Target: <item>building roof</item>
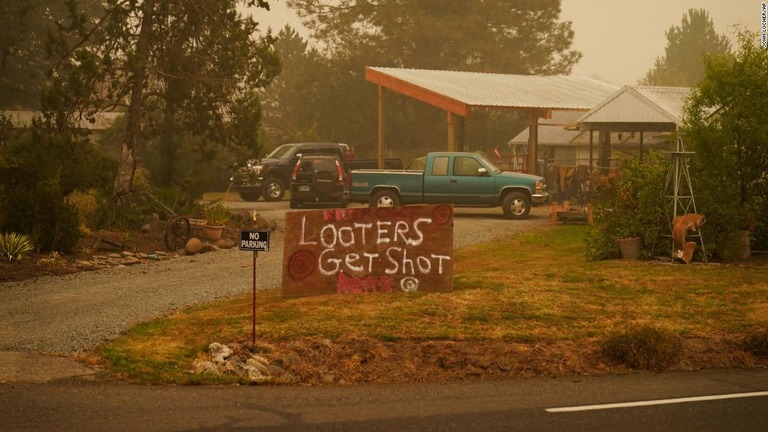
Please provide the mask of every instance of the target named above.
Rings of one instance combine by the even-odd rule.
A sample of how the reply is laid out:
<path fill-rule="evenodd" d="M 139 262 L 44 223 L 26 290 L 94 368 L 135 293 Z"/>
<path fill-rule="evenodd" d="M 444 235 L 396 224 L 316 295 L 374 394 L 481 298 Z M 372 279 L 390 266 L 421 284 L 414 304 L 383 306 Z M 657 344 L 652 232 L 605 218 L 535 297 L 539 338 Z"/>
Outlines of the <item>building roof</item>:
<path fill-rule="evenodd" d="M 118 116 L 122 115 L 122 113 L 114 112 L 99 112 L 94 115 L 93 122 L 84 119 L 80 120 L 79 125 L 80 128 L 90 130 L 103 130 L 111 127 L 114 123 Z M 22 127 L 27 127 L 31 126 L 34 118 L 42 116 L 43 113 L 39 111 L 9 110 L 4 111 L 0 111 L 1 114 L 10 119 L 13 124 Z"/>
<path fill-rule="evenodd" d="M 618 88 L 614 85 L 590 78 L 565 76 L 537 76 L 433 70 L 366 67 L 366 80 L 462 116 L 468 116 L 472 108 L 500 108 L 526 110 L 587 110 L 597 105 Z"/>
<path fill-rule="evenodd" d="M 584 111 L 553 111 L 551 119 L 539 119 L 539 124 L 537 136 L 539 145 L 567 145 L 571 144 L 581 136 L 589 134 L 585 131 L 574 130 L 573 127 L 578 119 L 584 114 Z M 508 142 L 509 145 L 520 145 L 527 144 L 529 139 L 529 128 L 526 128 Z"/>
<path fill-rule="evenodd" d="M 682 120 L 685 103 L 692 89 L 681 87 L 642 86 L 624 86 L 581 117 L 578 121 L 581 130 L 621 130 L 626 131 L 657 130 L 673 130 L 682 125 Z"/>

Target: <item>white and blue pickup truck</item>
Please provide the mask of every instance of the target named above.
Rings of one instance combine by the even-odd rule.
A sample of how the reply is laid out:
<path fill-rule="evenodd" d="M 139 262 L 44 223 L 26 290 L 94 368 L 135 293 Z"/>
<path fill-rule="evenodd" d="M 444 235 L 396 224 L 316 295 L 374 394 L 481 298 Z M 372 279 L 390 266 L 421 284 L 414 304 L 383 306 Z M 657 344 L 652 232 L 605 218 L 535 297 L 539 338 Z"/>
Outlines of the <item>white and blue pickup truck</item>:
<path fill-rule="evenodd" d="M 460 206 L 494 207 L 501 206 L 504 214 L 508 219 L 523 219 L 529 215 L 532 204 L 545 202 L 548 197 L 544 177 L 501 170 L 481 154 L 465 152 L 433 152 L 426 156 L 424 170 L 359 169 L 351 171 L 350 202 L 367 203 L 372 207 L 398 206 L 412 204 L 436 204 L 449 203 Z"/>

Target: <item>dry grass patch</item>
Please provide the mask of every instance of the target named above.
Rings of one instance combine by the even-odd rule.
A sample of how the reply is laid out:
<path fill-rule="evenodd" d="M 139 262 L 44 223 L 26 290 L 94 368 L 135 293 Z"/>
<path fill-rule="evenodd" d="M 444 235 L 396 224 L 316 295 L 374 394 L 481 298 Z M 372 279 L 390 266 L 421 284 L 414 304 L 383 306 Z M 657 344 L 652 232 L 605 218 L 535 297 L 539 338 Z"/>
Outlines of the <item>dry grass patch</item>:
<path fill-rule="evenodd" d="M 455 251 L 453 293 L 399 293 L 283 298 L 278 291 L 260 291 L 257 295 L 257 340 L 280 348 L 303 344 L 307 358 L 304 374 L 309 383 L 321 378 L 323 370 L 336 370 L 348 382 L 372 382 L 474 376 L 468 370 L 483 376 L 536 373 L 578 373 L 611 371 L 625 366 L 611 365 L 598 343 L 620 330 L 652 325 L 682 338 L 680 359 L 667 361 L 664 367 L 703 367 L 699 359 L 706 357 L 704 364 L 750 365 L 757 361 L 736 342 L 757 327 L 765 327 L 768 304 L 768 286 L 763 281 L 767 262 L 755 260 L 748 266 L 705 264 L 681 265 L 663 261 L 586 261 L 583 255 L 584 226 L 556 226 L 494 242 Z M 170 370 L 163 379 L 183 381 L 182 375 L 168 376 L 183 370 L 213 342 L 225 343 L 251 340 L 251 299 L 249 295 L 194 308 L 136 328 L 104 349 L 104 356 L 129 376 L 147 376 L 145 365 L 156 361 Z M 537 364 L 534 354 L 548 353 Z M 716 345 L 711 357 L 708 348 Z M 721 345 L 731 350 L 719 352 Z M 387 378 L 376 375 L 387 371 Z"/>

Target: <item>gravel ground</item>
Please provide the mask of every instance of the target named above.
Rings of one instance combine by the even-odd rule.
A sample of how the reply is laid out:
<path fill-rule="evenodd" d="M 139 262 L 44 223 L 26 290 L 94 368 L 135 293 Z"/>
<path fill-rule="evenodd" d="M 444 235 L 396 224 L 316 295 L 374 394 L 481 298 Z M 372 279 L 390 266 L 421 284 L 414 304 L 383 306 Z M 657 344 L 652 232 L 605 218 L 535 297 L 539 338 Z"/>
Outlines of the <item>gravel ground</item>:
<path fill-rule="evenodd" d="M 45 277 L 19 282 L 0 283 L 0 351 L 22 351 L 70 354 L 91 350 L 98 345 L 119 336 L 122 332 L 135 325 L 189 306 L 250 292 L 252 285 L 252 254 L 233 249 L 128 267 L 122 267 L 55 277 Z M 541 206 L 533 209 L 531 217 L 523 221 L 510 221 L 503 218 L 500 209 L 457 209 L 454 221 L 454 247 L 459 248 L 535 228 L 549 223 L 549 206 Z M 261 289 L 279 288 L 281 280 L 284 211 L 274 211 L 264 216 L 278 222 L 278 229 L 272 233 L 270 252 L 259 254 L 257 262 L 257 287 Z"/>

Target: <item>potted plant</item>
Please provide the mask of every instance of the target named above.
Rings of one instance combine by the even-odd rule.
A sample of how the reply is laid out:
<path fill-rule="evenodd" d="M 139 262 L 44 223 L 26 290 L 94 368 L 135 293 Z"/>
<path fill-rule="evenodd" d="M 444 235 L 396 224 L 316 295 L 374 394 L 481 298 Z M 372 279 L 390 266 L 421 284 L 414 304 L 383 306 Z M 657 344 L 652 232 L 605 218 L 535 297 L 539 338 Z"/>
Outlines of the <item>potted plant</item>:
<path fill-rule="evenodd" d="M 222 234 L 226 223 L 229 220 L 230 214 L 229 210 L 220 202 L 217 202 L 209 205 L 205 208 L 206 223 L 204 227 L 204 233 L 207 238 L 214 240 L 218 240 L 222 238 Z"/>

